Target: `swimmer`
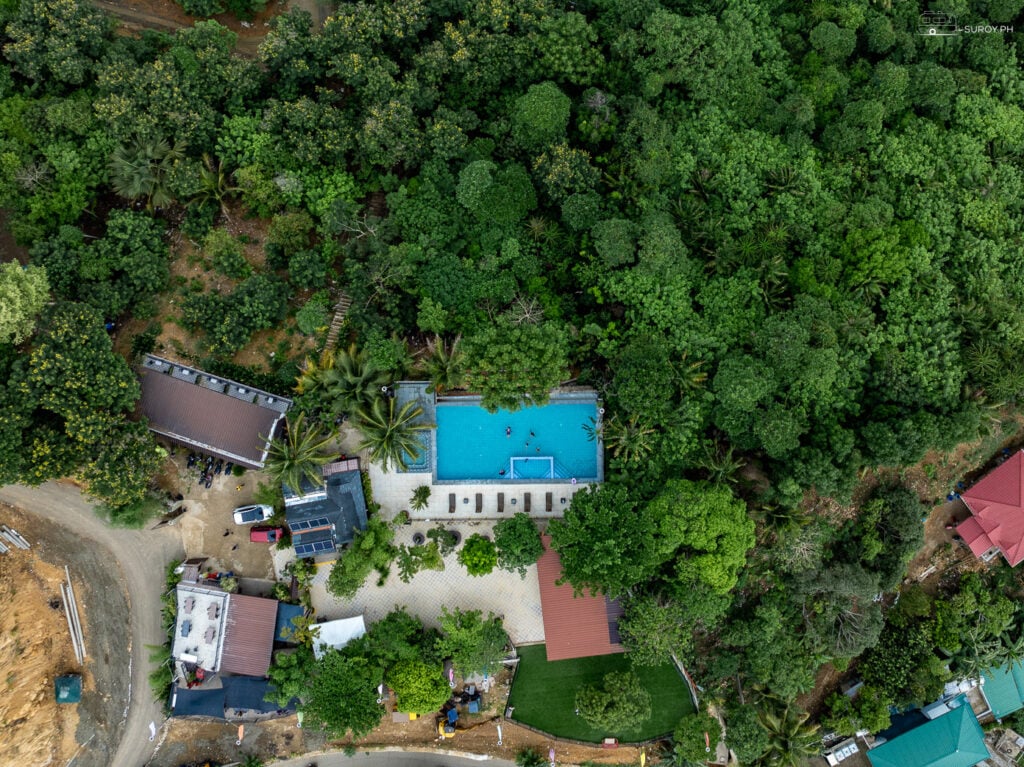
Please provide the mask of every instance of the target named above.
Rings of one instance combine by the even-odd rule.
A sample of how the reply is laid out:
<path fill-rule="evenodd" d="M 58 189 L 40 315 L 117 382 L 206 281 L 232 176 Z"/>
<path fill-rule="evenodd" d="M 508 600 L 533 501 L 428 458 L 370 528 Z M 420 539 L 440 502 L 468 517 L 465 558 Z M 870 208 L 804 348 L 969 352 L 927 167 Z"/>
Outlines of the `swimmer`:
<path fill-rule="evenodd" d="M 505 432 L 508 439 L 511 435 L 512 431 L 510 426 L 507 426 Z"/>
<path fill-rule="evenodd" d="M 506 472 L 506 470 L 505 469 L 501 469 L 499 472 L 500 477 L 501 476 L 504 476 Z"/>
<path fill-rule="evenodd" d="M 535 433 L 532 431 L 530 431 L 530 437 L 535 437 Z"/>

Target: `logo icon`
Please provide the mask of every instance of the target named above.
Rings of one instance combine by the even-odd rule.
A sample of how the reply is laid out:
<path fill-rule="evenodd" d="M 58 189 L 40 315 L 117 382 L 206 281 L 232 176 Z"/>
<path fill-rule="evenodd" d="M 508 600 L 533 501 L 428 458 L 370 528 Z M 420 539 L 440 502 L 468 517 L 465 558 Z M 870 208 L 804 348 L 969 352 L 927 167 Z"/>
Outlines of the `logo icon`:
<path fill-rule="evenodd" d="M 956 17 L 947 13 L 937 12 L 925 12 L 919 16 L 918 34 L 930 36 L 953 36 L 959 34 L 959 29 Z"/>

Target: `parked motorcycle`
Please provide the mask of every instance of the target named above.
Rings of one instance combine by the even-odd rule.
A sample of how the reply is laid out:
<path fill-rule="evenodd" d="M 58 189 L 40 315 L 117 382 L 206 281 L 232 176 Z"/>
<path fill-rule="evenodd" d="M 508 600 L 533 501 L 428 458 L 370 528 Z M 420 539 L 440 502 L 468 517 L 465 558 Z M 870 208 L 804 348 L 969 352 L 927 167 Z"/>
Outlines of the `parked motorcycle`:
<path fill-rule="evenodd" d="M 216 464 L 216 466 L 214 470 L 214 474 L 218 475 L 222 474 L 224 463 L 223 459 L 219 459 Z"/>

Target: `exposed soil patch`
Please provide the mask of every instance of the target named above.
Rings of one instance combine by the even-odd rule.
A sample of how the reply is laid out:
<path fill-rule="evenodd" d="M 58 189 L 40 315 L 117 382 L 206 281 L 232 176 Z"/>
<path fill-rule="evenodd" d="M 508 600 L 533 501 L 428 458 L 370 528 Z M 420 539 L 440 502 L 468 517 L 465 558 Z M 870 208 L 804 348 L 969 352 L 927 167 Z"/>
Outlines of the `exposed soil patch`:
<path fill-rule="evenodd" d="M 66 764 L 74 755 L 76 767 L 105 767 L 111 763 L 124 725 L 123 701 L 127 699 L 129 644 L 127 599 L 121 585 L 121 574 L 101 547 L 85 544 L 72 530 L 33 518 L 5 505 L 0 505 L 0 521 L 18 530 L 33 546 L 29 551 L 16 550 L 0 556 L 0 677 L 6 686 L 0 700 L 0 721 L 7 764 Z M 69 567 L 76 592 L 87 654 L 84 668 L 77 667 L 62 607 L 52 608 L 51 601 L 59 599 L 64 564 Z M 83 672 L 83 695 L 79 704 L 57 705 L 54 698 L 53 677 L 68 672 Z M 92 615 L 123 616 L 123 620 L 91 620 Z"/>
<path fill-rule="evenodd" d="M 155 324 L 161 328 L 154 347 L 154 354 L 194 365 L 207 356 L 202 335 L 187 329 L 182 325 L 182 304 L 188 296 L 208 290 L 223 295 L 229 294 L 240 282 L 216 272 L 198 243 L 192 241 L 175 228 L 169 230 L 169 244 L 171 256 L 170 275 L 171 288 L 154 299 L 154 311 L 151 319 L 131 319 L 116 330 L 115 350 L 130 358 L 132 339 Z M 276 327 L 254 333 L 248 344 L 231 357 L 231 362 L 269 372 L 274 363 L 303 357 L 315 348 L 316 338 L 298 333 L 293 317 L 288 317 Z M 224 228 L 241 243 L 246 261 L 258 272 L 265 268 L 264 240 L 269 221 L 245 218 L 243 207 L 236 205 L 229 207 L 228 214 L 218 222 L 218 228 Z M 306 291 L 292 297 L 291 305 L 298 308 L 308 300 L 310 292 Z"/>

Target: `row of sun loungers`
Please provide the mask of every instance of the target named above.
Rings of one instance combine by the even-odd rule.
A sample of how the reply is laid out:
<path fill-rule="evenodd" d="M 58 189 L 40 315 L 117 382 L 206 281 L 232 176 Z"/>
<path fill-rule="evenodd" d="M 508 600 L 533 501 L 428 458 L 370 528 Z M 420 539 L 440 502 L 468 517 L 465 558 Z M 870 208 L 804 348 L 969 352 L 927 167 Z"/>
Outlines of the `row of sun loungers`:
<path fill-rule="evenodd" d="M 545 512 L 553 512 L 553 492 L 545 492 Z M 497 495 L 497 513 L 504 513 L 505 507 L 505 493 L 499 492 Z M 475 513 L 482 513 L 483 509 L 483 493 L 475 493 Z M 457 495 L 454 493 L 449 493 L 449 504 L 448 513 L 454 514 L 457 507 Z M 527 491 L 524 495 L 524 511 L 528 514 L 531 510 L 531 494 Z M 514 505 L 515 500 L 511 501 Z"/>

